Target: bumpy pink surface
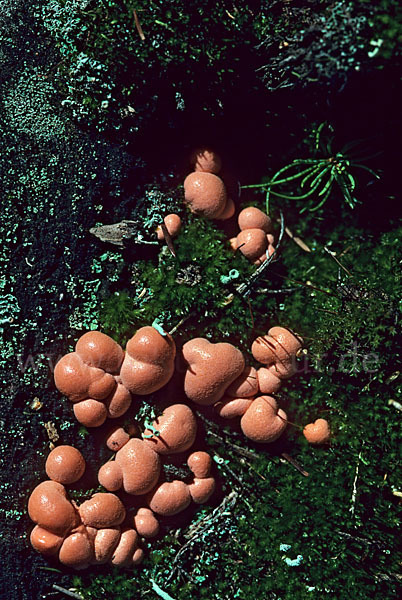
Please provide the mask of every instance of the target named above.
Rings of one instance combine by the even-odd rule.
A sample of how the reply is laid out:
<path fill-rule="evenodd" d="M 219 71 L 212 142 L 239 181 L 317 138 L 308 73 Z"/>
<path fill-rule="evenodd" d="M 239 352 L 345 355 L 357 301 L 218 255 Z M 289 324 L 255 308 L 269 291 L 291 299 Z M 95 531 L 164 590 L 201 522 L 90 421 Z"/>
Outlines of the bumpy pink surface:
<path fill-rule="evenodd" d="M 156 452 L 163 455 L 179 453 L 187 450 L 193 445 L 197 431 L 197 425 L 195 417 L 192 411 L 187 405 L 181 404 L 175 404 L 166 408 L 163 412 L 164 413 L 153 422 L 153 426 L 159 433 L 158 437 L 154 434 L 152 438 L 144 439 L 144 443 L 146 444 Z M 144 435 L 152 435 L 151 430 L 145 430 Z"/>
<path fill-rule="evenodd" d="M 73 405 L 74 414 L 78 421 L 86 427 L 97 427 L 102 425 L 106 420 L 108 416 L 107 409 L 104 403 L 98 400 L 90 399 L 86 399 Z"/>
<path fill-rule="evenodd" d="M 267 396 L 260 396 L 252 403 L 250 407 L 243 416 L 240 423 L 243 433 L 250 439 L 256 442 L 267 443 L 275 441 L 282 433 L 286 427 L 287 416 L 283 410 L 278 408 L 277 402 L 274 398 Z"/>
<path fill-rule="evenodd" d="M 187 366 L 184 381 L 184 390 L 188 398 L 198 404 L 205 405 L 211 405 L 220 400 L 231 383 L 241 375 L 245 365 L 244 358 L 240 350 L 228 343 L 218 343 L 214 344 L 203 338 L 195 338 L 184 344 L 182 353 Z"/>
<path fill-rule="evenodd" d="M 178 235 L 181 229 L 182 223 L 180 216 L 173 213 L 168 215 L 164 219 L 164 223 L 171 237 L 174 238 Z M 159 225 L 157 228 L 157 237 L 159 241 L 164 241 L 164 235 L 162 227 Z"/>
<path fill-rule="evenodd" d="M 75 509 L 69 500 L 65 489 L 62 484 L 52 481 L 44 481 L 37 486 L 31 494 L 28 503 L 28 512 L 31 519 L 41 527 L 57 535 L 64 536 L 66 532 L 74 528 L 79 522 L 79 517 Z"/>
<path fill-rule="evenodd" d="M 30 541 L 35 550 L 47 556 L 58 554 L 59 561 L 66 566 L 79 570 L 85 569 L 92 564 L 100 564 L 111 562 L 118 566 L 129 566 L 141 561 L 142 553 L 138 547 L 139 536 L 134 529 L 121 530 L 119 526 L 125 518 L 125 509 L 119 498 L 112 494 L 97 493 L 78 508 L 69 501 L 64 487 L 55 481 L 44 481 L 33 490 L 28 503 L 28 510 L 31 518 L 36 524 L 30 535 Z"/>
<path fill-rule="evenodd" d="M 58 552 L 64 540 L 64 537 L 56 534 L 48 530 L 36 525 L 32 531 L 30 535 L 30 540 L 31 544 L 35 550 L 46 556 L 52 556 Z"/>
<path fill-rule="evenodd" d="M 140 536 L 147 538 L 151 538 L 156 536 L 159 532 L 159 523 L 154 514 L 150 509 L 146 508 L 139 508 L 134 518 L 134 525 L 136 529 Z"/>
<path fill-rule="evenodd" d="M 266 251 L 268 247 L 268 241 L 265 232 L 261 229 L 253 228 L 243 230 L 239 233 L 236 239 L 236 246 L 245 257 L 252 261 L 259 259 Z"/>
<path fill-rule="evenodd" d="M 215 479 L 212 477 L 205 478 L 195 478 L 188 486 L 189 492 L 193 501 L 197 504 L 203 504 L 207 502 L 213 493 L 215 489 Z"/>
<path fill-rule="evenodd" d="M 187 484 L 182 481 L 174 480 L 175 481 L 160 483 L 148 496 L 148 503 L 151 510 L 159 515 L 168 516 L 172 516 L 181 512 L 188 507 L 192 499 L 188 488 Z"/>
<path fill-rule="evenodd" d="M 253 398 L 236 398 L 229 396 L 224 396 L 221 400 L 214 405 L 215 410 L 220 417 L 228 419 L 233 419 L 240 416 L 244 415 L 253 402 Z"/>
<path fill-rule="evenodd" d="M 116 384 L 113 376 L 101 369 L 92 367 L 86 364 L 81 358 L 77 352 L 73 352 L 62 357 L 56 365 L 54 374 L 56 387 L 73 402 L 77 402 L 90 397 L 99 400 L 103 400 L 114 391 Z"/>
<path fill-rule="evenodd" d="M 128 342 L 126 348 L 126 354 L 120 372 L 121 381 L 126 388 L 133 394 L 145 395 L 153 393 L 165 385 L 170 379 L 174 371 L 174 362 L 176 351 L 175 344 L 170 335 L 163 336 L 153 327 L 148 326 L 140 328 L 136 333 Z"/>
<path fill-rule="evenodd" d="M 282 380 L 289 378 L 297 372 L 297 354 L 302 346 L 302 339 L 296 336 L 290 331 L 281 327 L 274 327 L 269 330 L 267 335 L 258 337 L 252 344 L 252 353 L 255 359 L 267 366 L 258 370 L 258 375 L 260 391 L 265 394 L 270 394 L 278 391 Z"/>
<path fill-rule="evenodd" d="M 111 562 L 114 566 L 123 567 L 128 567 L 132 564 L 135 551 L 136 551 L 139 543 L 139 538 L 138 534 L 135 530 L 128 528 L 122 529 L 119 542 L 113 553 Z"/>
<path fill-rule="evenodd" d="M 80 570 L 87 568 L 93 562 L 94 558 L 93 547 L 85 531 L 81 532 L 74 532 L 65 539 L 60 549 L 59 556 L 60 562 L 68 567 Z"/>
<path fill-rule="evenodd" d="M 118 375 L 124 356 L 123 350 L 112 338 L 98 331 L 91 331 L 83 335 L 77 342 L 75 351 L 62 357 L 55 367 L 54 375 L 56 387 L 74 403 L 74 412 L 77 419 L 87 427 L 96 427 L 102 425 L 107 417 L 116 418 L 125 413 L 131 404 L 131 396 L 128 390 L 118 383 Z"/>
<path fill-rule="evenodd" d="M 212 460 L 209 454 L 203 451 L 197 451 L 190 454 L 187 460 L 187 464 L 193 473 L 196 478 L 205 478 L 209 476 L 211 469 L 212 464 Z"/>
<path fill-rule="evenodd" d="M 108 562 L 112 557 L 112 555 L 120 539 L 120 527 L 109 527 L 101 529 L 95 533 L 94 543 L 95 559 L 98 564 L 103 564 Z"/>
<path fill-rule="evenodd" d="M 107 463 L 100 468 L 98 475 L 99 482 L 107 489 L 111 491 L 116 491 L 122 487 L 128 494 L 137 495 L 147 494 L 156 484 L 159 478 L 160 470 L 160 460 L 158 454 L 151 449 L 148 444 L 141 440 L 134 438 L 128 441 L 116 454 L 115 461 Z"/>
<path fill-rule="evenodd" d="M 124 355 L 122 348 L 110 337 L 98 331 L 90 331 L 81 336 L 77 342 L 75 350 L 83 361 L 90 366 L 99 368 L 109 373 L 118 374 Z"/>
<path fill-rule="evenodd" d="M 236 208 L 234 203 L 232 199 L 231 198 L 227 198 L 227 199 L 224 210 L 219 215 L 215 217 L 215 219 L 220 220 L 225 220 L 229 219 L 234 215 Z"/>
<path fill-rule="evenodd" d="M 83 503 L 79 508 L 79 514 L 84 525 L 100 529 L 100 528 L 116 526 L 122 523 L 126 515 L 124 507 L 120 500 L 116 495 L 108 493 L 96 493 L 88 500 Z"/>
<path fill-rule="evenodd" d="M 226 391 L 226 395 L 231 396 L 235 398 L 246 398 L 256 396 L 259 391 L 258 377 L 257 372 L 255 368 L 250 366 L 246 366 L 243 371 L 241 375 L 229 386 Z"/>
<path fill-rule="evenodd" d="M 109 430 L 106 440 L 106 444 L 109 449 L 116 452 L 122 448 L 130 439 L 130 435 L 122 426 L 116 426 Z"/>
<path fill-rule="evenodd" d="M 265 395 L 270 395 L 278 391 L 282 384 L 282 379 L 278 376 L 278 372 L 277 372 L 274 364 L 270 368 L 262 367 L 258 370 L 258 380 L 260 392 Z"/>
<path fill-rule="evenodd" d="M 74 447 L 66 445 L 62 445 L 57 447 L 50 452 L 46 461 L 45 469 L 49 478 L 62 484 L 70 484 L 79 480 L 82 476 L 85 470 L 85 461 L 81 453 Z"/>
<path fill-rule="evenodd" d="M 164 386 L 172 376 L 174 369 L 175 347 L 174 342 L 170 335 L 162 336 L 154 327 L 143 327 L 128 341 L 126 354 L 116 342 L 106 335 L 97 331 L 88 332 L 78 340 L 75 351 L 66 355 L 57 363 L 54 374 L 56 387 L 74 403 L 74 412 L 77 419 L 87 427 L 97 427 L 103 424 L 107 418 L 118 418 L 127 411 L 131 403 L 131 394 L 150 394 Z"/>
<path fill-rule="evenodd" d="M 307 424 L 303 430 L 303 433 L 309 443 L 314 444 L 322 444 L 326 443 L 330 440 L 331 434 L 329 423 L 324 419 L 319 418 L 313 423 Z"/>
<path fill-rule="evenodd" d="M 302 342 L 301 338 L 297 338 L 291 331 L 282 327 L 273 327 L 269 330 L 267 335 L 258 337 L 254 342 L 251 349 L 253 355 L 256 360 L 268 366 L 277 362 L 286 363 L 294 359 L 298 351 L 302 346 Z"/>
<path fill-rule="evenodd" d="M 269 216 L 257 208 L 253 207 L 247 207 L 240 212 L 238 218 L 238 223 L 240 230 L 250 229 L 254 229 L 254 228 L 262 230 L 267 234 L 272 234 L 273 229 L 271 220 Z"/>
<path fill-rule="evenodd" d="M 227 199 L 227 193 L 223 181 L 217 176 L 213 174 L 204 172 L 195 172 L 188 175 L 184 182 L 185 202 L 193 213 L 208 219 L 214 219 L 219 218 L 221 214 L 225 211 Z"/>

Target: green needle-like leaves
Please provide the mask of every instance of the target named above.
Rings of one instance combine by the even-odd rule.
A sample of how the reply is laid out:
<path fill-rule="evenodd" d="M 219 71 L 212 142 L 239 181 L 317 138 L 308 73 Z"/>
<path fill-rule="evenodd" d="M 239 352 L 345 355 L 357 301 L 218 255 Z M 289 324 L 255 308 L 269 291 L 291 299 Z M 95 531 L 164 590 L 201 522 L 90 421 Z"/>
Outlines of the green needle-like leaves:
<path fill-rule="evenodd" d="M 319 125 L 315 134 L 315 144 L 314 149 L 316 153 L 321 150 L 328 153 L 327 157 L 323 156 L 315 158 L 296 159 L 278 170 L 269 181 L 259 184 L 246 185 L 241 188 L 260 188 L 266 190 L 266 208 L 269 213 L 270 194 L 288 200 L 306 200 L 306 205 L 301 209 L 301 213 L 307 210 L 313 212 L 319 210 L 330 196 L 335 182 L 340 189 L 344 200 L 350 208 L 354 208 L 359 201 L 352 194 L 357 186 L 356 178 L 352 175 L 351 170 L 356 169 L 363 169 L 378 179 L 379 175 L 367 166 L 352 162 L 345 152 L 352 149 L 361 144 L 362 140 L 353 141 L 345 146 L 343 152 L 333 153 L 332 148 L 333 136 L 323 142 L 322 134 L 326 127 L 332 134 L 333 128 L 325 122 Z M 314 205 L 312 201 L 314 196 L 319 197 L 319 202 Z M 294 193 L 295 184 L 302 193 Z M 277 190 L 273 187 L 282 186 L 282 189 Z"/>

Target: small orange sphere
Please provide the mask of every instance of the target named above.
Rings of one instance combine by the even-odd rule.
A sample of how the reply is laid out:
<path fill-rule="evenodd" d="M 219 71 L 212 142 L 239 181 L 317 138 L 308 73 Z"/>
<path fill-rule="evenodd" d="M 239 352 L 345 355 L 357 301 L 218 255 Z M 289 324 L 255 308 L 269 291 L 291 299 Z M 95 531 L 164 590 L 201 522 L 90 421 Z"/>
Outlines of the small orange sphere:
<path fill-rule="evenodd" d="M 189 207 L 192 213 L 208 219 L 216 219 L 223 213 L 226 207 L 227 199 L 226 189 L 222 180 L 217 176 L 211 173 L 203 172 L 195 172 L 189 174 L 184 181 L 185 202 Z"/>
<path fill-rule="evenodd" d="M 168 215 L 164 219 L 164 223 L 170 236 L 173 238 L 177 237 L 181 229 L 182 223 L 180 216 L 173 213 Z M 165 239 L 162 227 L 159 225 L 156 230 L 157 234 L 158 241 L 162 241 Z"/>
<path fill-rule="evenodd" d="M 70 484 L 79 480 L 82 476 L 85 470 L 85 461 L 80 451 L 73 447 L 68 445 L 62 445 L 51 451 L 46 461 L 45 469 L 48 477 L 52 480 L 62 484 Z"/>
<path fill-rule="evenodd" d="M 238 222 L 240 230 L 253 229 L 259 229 L 263 230 L 266 234 L 270 234 L 272 231 L 272 222 L 269 216 L 256 207 L 247 207 L 241 211 L 238 218 Z"/>
<path fill-rule="evenodd" d="M 312 444 L 322 444 L 326 443 L 330 440 L 331 434 L 329 423 L 324 419 L 319 418 L 313 423 L 308 424 L 304 429 L 303 433 L 308 442 Z"/>

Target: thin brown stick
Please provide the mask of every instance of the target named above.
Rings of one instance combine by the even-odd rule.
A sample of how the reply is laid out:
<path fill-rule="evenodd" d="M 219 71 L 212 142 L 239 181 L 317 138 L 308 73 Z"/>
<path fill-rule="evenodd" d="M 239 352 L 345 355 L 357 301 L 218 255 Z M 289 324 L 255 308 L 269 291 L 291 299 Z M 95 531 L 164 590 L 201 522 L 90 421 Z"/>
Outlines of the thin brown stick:
<path fill-rule="evenodd" d="M 281 453 L 281 456 L 288 462 L 298 470 L 302 475 L 306 477 L 309 476 L 309 473 L 303 469 L 299 463 L 289 455 L 286 453 Z"/>
<path fill-rule="evenodd" d="M 375 546 L 383 550 L 389 550 L 389 548 L 381 543 L 375 540 L 369 540 L 358 535 L 353 535 L 349 533 L 338 530 L 335 532 L 342 537 L 356 541 L 358 541 L 362 543 L 367 546 Z"/>
<path fill-rule="evenodd" d="M 164 221 L 162 221 L 161 226 L 166 243 L 172 255 L 176 258 L 175 248 L 174 247 L 172 237 L 171 237 Z"/>
<path fill-rule="evenodd" d="M 326 246 L 324 246 L 324 250 L 329 254 L 338 265 L 341 268 L 351 277 L 353 277 L 352 273 L 345 267 L 341 264 L 341 263 L 337 258 L 334 253 L 329 250 Z"/>
<path fill-rule="evenodd" d="M 226 463 L 224 459 L 215 452 L 215 456 L 221 461 L 217 463 L 223 470 L 227 471 L 227 472 L 239 485 L 242 490 L 244 487 L 244 483 L 243 479 L 236 474 L 231 467 L 229 467 Z"/>
<path fill-rule="evenodd" d="M 320 307 L 315 307 L 315 310 L 329 314 L 336 315 L 334 316 L 339 316 L 339 313 L 331 310 L 319 308 Z"/>
<path fill-rule="evenodd" d="M 345 254 L 349 252 L 350 249 L 352 249 L 352 246 L 350 245 L 348 246 L 343 250 L 339 256 L 341 257 L 345 255 Z"/>
<path fill-rule="evenodd" d="M 325 294 L 329 296 L 336 297 L 336 294 L 327 291 L 317 287 L 311 284 L 306 282 L 302 282 L 298 280 L 294 280 L 294 279 L 287 276 L 280 275 L 279 273 L 274 273 L 275 275 L 276 276 L 280 278 L 285 280 L 289 280 L 289 281 L 300 285 L 304 287 L 310 288 Z"/>
<path fill-rule="evenodd" d="M 207 424 L 209 428 L 215 428 L 215 429 L 220 431 L 221 429 L 219 425 L 219 424 L 214 421 L 212 421 L 203 415 L 200 411 L 196 411 L 196 415 L 205 423 Z M 243 438 L 242 434 L 232 431 L 230 432 L 226 431 L 225 434 L 227 438 L 233 437 L 237 437 L 237 438 L 242 440 L 242 442 L 244 438 Z M 211 429 L 207 429 L 208 433 Z"/>
<path fill-rule="evenodd" d="M 287 227 L 285 227 L 285 233 L 295 242 L 300 248 L 306 252 L 311 252 L 311 250 L 307 244 L 300 238 L 299 237 L 294 235 L 291 230 Z M 280 219 L 275 220 L 279 223 Z"/>
<path fill-rule="evenodd" d="M 302 430 L 304 429 L 303 426 L 297 424 L 292 422 L 287 419 L 285 419 L 278 414 L 275 416 L 277 416 L 286 423 L 295 427 Z"/>
<path fill-rule="evenodd" d="M 250 459 L 255 460 L 258 458 L 258 455 L 251 451 L 238 445 L 228 441 L 228 440 L 209 430 L 207 430 L 207 435 L 209 435 L 220 441 L 224 444 L 230 447 L 235 452 L 240 455 Z"/>
<path fill-rule="evenodd" d="M 137 13 L 135 9 L 133 9 L 133 13 L 136 27 L 138 33 L 142 41 L 146 40 L 145 39 L 145 36 L 142 29 Z"/>
<path fill-rule="evenodd" d="M 59 66 L 63 64 L 67 59 L 68 58 L 64 58 L 61 60 L 48 71 L 46 75 L 42 76 L 43 79 L 47 79 L 52 76 L 58 70 Z"/>
<path fill-rule="evenodd" d="M 239 246 L 238 245 L 235 249 L 235 253 L 236 252 L 240 249 L 245 245 L 245 242 L 243 243 Z"/>

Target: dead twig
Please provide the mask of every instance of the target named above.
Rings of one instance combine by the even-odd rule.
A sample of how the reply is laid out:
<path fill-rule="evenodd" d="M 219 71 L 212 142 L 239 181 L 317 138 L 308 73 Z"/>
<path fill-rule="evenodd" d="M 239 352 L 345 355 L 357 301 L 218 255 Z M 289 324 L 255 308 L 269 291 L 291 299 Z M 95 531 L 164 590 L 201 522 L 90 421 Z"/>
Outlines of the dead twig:
<path fill-rule="evenodd" d="M 53 589 L 68 596 L 77 600 L 84 600 L 83 596 L 77 593 L 64 588 L 63 587 L 56 584 L 53 584 Z"/>
<path fill-rule="evenodd" d="M 357 483 L 359 475 L 359 468 L 364 442 L 363 442 L 361 451 L 359 453 L 355 470 L 355 475 L 353 483 L 352 493 L 351 500 L 351 505 L 349 509 L 349 510 L 354 517 L 357 495 Z"/>
<path fill-rule="evenodd" d="M 402 578 L 402 575 L 397 573 L 390 573 L 389 575 L 384 573 L 379 573 L 374 576 L 376 580 L 384 581 L 388 581 L 392 582 L 394 581 L 401 582 Z"/>
<path fill-rule="evenodd" d="M 196 314 L 193 312 L 191 312 L 180 320 L 177 324 L 177 325 L 172 328 L 168 333 L 170 334 L 168 335 L 173 335 L 181 326 L 182 324 L 190 318 Z"/>
<path fill-rule="evenodd" d="M 275 277 L 276 276 L 282 279 L 287 280 L 293 283 L 295 283 L 304 287 L 313 289 L 322 293 L 324 293 L 329 296 L 336 297 L 337 297 L 337 295 L 317 287 L 308 282 L 303 282 L 298 280 L 294 280 L 294 279 L 287 276 L 280 275 L 279 273 L 275 273 Z"/>
<path fill-rule="evenodd" d="M 287 453 L 281 453 L 281 456 L 288 462 L 298 470 L 303 476 L 308 477 L 309 473 L 303 469 L 301 465 Z"/>
<path fill-rule="evenodd" d="M 292 240 L 295 243 L 303 250 L 310 253 L 312 251 L 311 250 L 307 244 L 300 238 L 299 237 L 294 235 L 291 230 L 287 227 L 285 227 L 285 232 Z M 277 219 L 278 224 L 280 221 L 280 219 Z"/>
<path fill-rule="evenodd" d="M 158 241 L 149 241 L 142 238 L 142 236 L 137 233 L 135 221 L 129 220 L 124 220 L 118 223 L 93 227 L 89 231 L 90 233 L 98 238 L 103 242 L 107 242 L 124 248 L 125 241 L 132 239 L 133 242 L 139 244 L 146 244 L 157 245 Z M 134 238 L 135 234 L 137 238 Z"/>
<path fill-rule="evenodd" d="M 337 316 L 339 316 L 339 313 L 335 311 L 324 309 L 317 307 L 315 307 L 315 310 L 319 310 L 317 311 L 323 312 L 327 314 L 331 314 Z"/>
<path fill-rule="evenodd" d="M 53 76 L 54 74 L 58 69 L 58 68 L 68 59 L 64 58 L 61 60 L 55 65 L 50 69 L 46 75 L 42 76 L 43 79 L 48 79 L 48 78 Z"/>
<path fill-rule="evenodd" d="M 214 511 L 204 517 L 197 523 L 191 524 L 188 528 L 188 532 L 184 535 L 185 539 L 191 540 L 198 531 L 207 523 L 209 524 Z M 233 495 L 237 494 L 237 492 L 233 491 L 228 495 L 230 496 L 225 497 L 220 506 L 226 505 L 229 500 Z"/>
<path fill-rule="evenodd" d="M 142 29 L 137 13 L 135 9 L 133 9 L 133 14 L 137 31 L 142 41 L 146 40 L 145 39 L 145 36 Z"/>
<path fill-rule="evenodd" d="M 218 423 L 212 421 L 206 417 L 201 413 L 201 412 L 197 411 L 196 412 L 197 417 L 205 423 L 210 428 L 220 431 L 221 429 Z M 241 434 L 234 431 L 229 432 L 225 432 L 226 437 L 228 438 L 231 436 L 236 437 L 242 440 L 242 442 L 244 438 Z M 211 429 L 207 429 L 208 432 Z"/>
<path fill-rule="evenodd" d="M 297 291 L 301 288 L 295 287 L 290 287 L 292 288 L 273 289 L 269 289 L 259 288 L 255 291 L 258 293 L 263 293 L 268 295 L 275 294 L 286 293 L 290 293 L 296 291 Z"/>
<path fill-rule="evenodd" d="M 341 268 L 351 277 L 353 277 L 352 273 L 345 267 L 340 262 L 335 255 L 335 253 L 330 251 L 325 245 L 324 248 L 324 249 L 338 265 Z"/>
<path fill-rule="evenodd" d="M 224 498 L 220 505 L 214 509 L 210 515 L 203 519 L 205 522 L 180 549 L 173 558 L 171 571 L 166 579 L 166 582 L 170 581 L 178 567 L 177 564 L 179 559 L 186 551 L 203 533 L 209 529 L 211 525 L 220 519 L 226 512 L 231 510 L 235 505 L 239 496 L 238 492 L 232 491 L 228 496 Z"/>
<path fill-rule="evenodd" d="M 176 258 L 175 248 L 174 247 L 172 238 L 168 230 L 164 221 L 162 221 L 161 226 L 162 231 L 167 245 L 172 255 Z"/>
<path fill-rule="evenodd" d="M 245 486 L 244 482 L 243 481 L 228 465 L 223 458 L 224 457 L 219 456 L 215 451 L 215 458 L 216 456 L 218 466 L 227 471 L 232 478 L 239 484 L 240 488 L 244 488 Z M 247 501 L 244 499 L 246 503 L 247 505 Z"/>
<path fill-rule="evenodd" d="M 280 212 L 281 218 L 280 216 L 281 227 L 280 232 L 275 250 L 272 255 L 263 262 L 251 276 L 249 280 L 239 286 L 236 290 L 238 294 L 246 298 L 251 292 L 252 288 L 259 279 L 263 273 L 267 268 L 277 257 L 284 233 L 285 229 L 284 217 L 282 211 Z"/>
<path fill-rule="evenodd" d="M 341 257 L 345 255 L 347 253 L 352 249 L 352 246 L 350 245 L 348 246 L 343 250 L 339 256 Z"/>
<path fill-rule="evenodd" d="M 234 444 L 226 439 L 215 433 L 209 430 L 207 430 L 206 434 L 220 441 L 224 444 L 230 447 L 234 452 L 252 460 L 256 460 L 258 456 L 253 452 L 236 444 Z"/>
<path fill-rule="evenodd" d="M 359 542 L 367 546 L 374 546 L 380 549 L 384 550 L 388 550 L 388 548 L 384 545 L 379 542 L 375 541 L 369 540 L 360 536 L 353 535 L 349 533 L 341 531 L 337 531 L 336 533 L 340 536 L 345 538 L 348 539 Z"/>

